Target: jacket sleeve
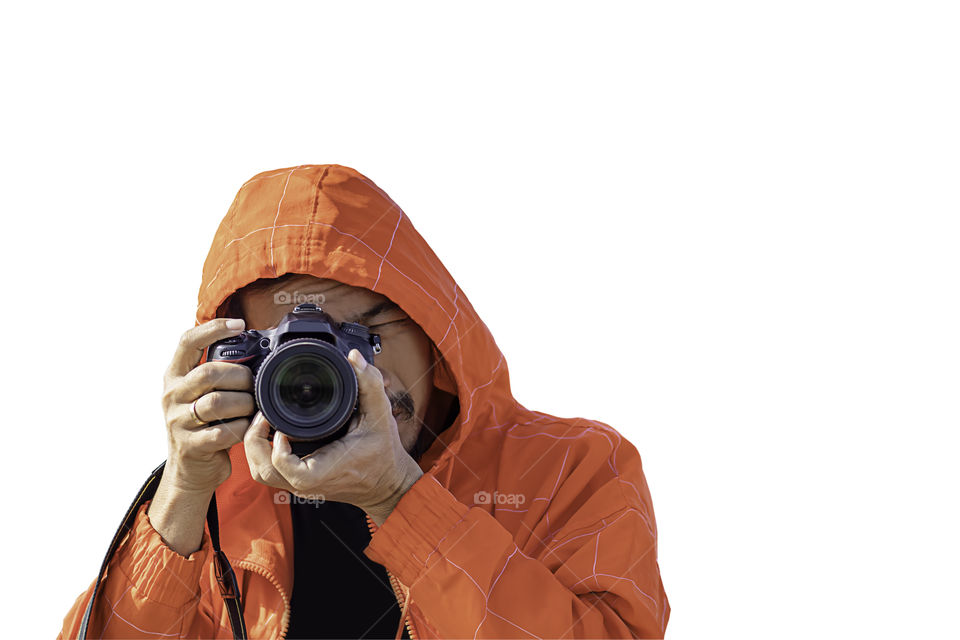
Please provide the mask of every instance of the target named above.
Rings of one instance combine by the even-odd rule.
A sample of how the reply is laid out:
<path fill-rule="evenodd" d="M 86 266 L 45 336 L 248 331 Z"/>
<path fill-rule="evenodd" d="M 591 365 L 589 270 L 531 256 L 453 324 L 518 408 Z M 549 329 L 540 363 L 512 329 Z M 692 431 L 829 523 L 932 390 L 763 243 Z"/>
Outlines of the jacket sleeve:
<path fill-rule="evenodd" d="M 512 534 L 486 510 L 462 504 L 428 472 L 416 482 L 373 536 L 364 553 L 390 570 L 410 591 L 410 595 L 439 637 L 502 638 L 534 637 L 549 638 L 662 637 L 670 613 L 656 558 L 656 530 L 649 496 L 637 456 L 631 477 L 608 477 L 571 513 L 554 521 L 555 534 L 545 541 L 530 530 L 524 532 L 526 554 L 517 545 Z M 637 489 L 631 501 L 630 488 Z"/>
<path fill-rule="evenodd" d="M 197 612 L 201 596 L 201 581 L 211 550 L 208 534 L 204 531 L 201 547 L 187 558 L 169 548 L 146 516 L 149 501 L 140 507 L 132 528 L 108 565 L 88 627 L 87 638 L 183 638 L 189 631 L 192 636 L 203 623 L 204 614 Z M 65 640 L 77 637 L 85 610 L 94 588 L 92 583 L 77 599 L 66 616 L 58 640 Z M 211 619 L 208 633 L 200 635 L 211 638 L 217 630 Z"/>

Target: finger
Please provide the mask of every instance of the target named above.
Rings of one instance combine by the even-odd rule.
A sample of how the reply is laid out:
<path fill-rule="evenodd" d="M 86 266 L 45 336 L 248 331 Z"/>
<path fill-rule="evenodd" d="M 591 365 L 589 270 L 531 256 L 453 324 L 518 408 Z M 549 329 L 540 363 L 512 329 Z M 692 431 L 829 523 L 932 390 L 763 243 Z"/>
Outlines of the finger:
<path fill-rule="evenodd" d="M 223 423 L 210 425 L 190 432 L 186 435 L 187 444 L 191 449 L 199 452 L 210 453 L 229 448 L 243 440 L 246 431 L 250 423 L 249 419 L 243 418 Z"/>
<path fill-rule="evenodd" d="M 345 456 L 349 454 L 351 448 L 356 445 L 359 439 L 349 437 L 350 430 L 344 436 L 321 447 L 310 454 L 298 459 L 305 467 L 296 467 L 304 469 L 310 477 L 315 478 L 328 475 L 331 471 L 340 467 Z M 276 467 L 283 472 L 285 477 L 289 477 L 287 472 L 280 466 Z M 354 418 L 354 425 L 358 422 L 358 418 Z M 353 423 L 349 430 L 355 429 Z"/>
<path fill-rule="evenodd" d="M 189 411 L 191 404 L 194 404 L 190 414 L 195 411 L 197 417 L 207 423 L 214 421 L 253 415 L 256 409 L 253 395 L 247 392 L 231 391 L 213 391 L 202 396 L 193 403 L 185 404 Z"/>
<path fill-rule="evenodd" d="M 299 457 L 292 453 L 292 448 L 289 440 L 282 432 L 276 431 L 273 437 L 273 446 L 271 454 L 271 463 L 287 480 L 294 484 L 293 480 L 297 478 L 303 471 L 305 466 Z"/>
<path fill-rule="evenodd" d="M 302 459 L 297 455 L 293 453 L 289 438 L 279 431 L 274 434 L 272 454 L 271 459 L 272 465 L 296 491 L 300 491 L 305 487 L 310 485 L 315 486 L 324 484 L 323 468 L 317 466 L 317 460 L 309 457 Z M 317 451 L 310 455 L 315 456 Z M 320 450 L 327 448 L 323 446 Z"/>
<path fill-rule="evenodd" d="M 391 405 L 384 389 L 382 373 L 376 367 L 365 360 L 359 350 L 353 348 L 348 355 L 348 359 L 353 367 L 358 380 L 358 387 L 360 411 L 369 419 L 361 422 L 374 426 L 384 426 L 389 425 L 389 419 L 392 415 Z"/>
<path fill-rule="evenodd" d="M 185 332 L 181 337 L 172 361 L 168 368 L 168 375 L 175 377 L 185 376 L 200 360 L 203 353 L 207 347 L 218 340 L 239 334 L 243 330 L 244 324 L 243 319 L 215 318 L 215 319 L 194 327 Z"/>
<path fill-rule="evenodd" d="M 267 485 L 288 490 L 292 492 L 293 488 L 273 465 L 271 458 L 271 442 L 269 432 L 270 426 L 261 413 L 258 411 L 243 439 L 245 453 L 252 478 L 256 481 Z"/>
<path fill-rule="evenodd" d="M 191 402 L 204 395 L 214 390 L 243 391 L 252 392 L 254 387 L 254 378 L 251 369 L 241 364 L 215 361 L 204 363 L 194 368 L 185 375 L 174 391 L 174 400 L 178 402 Z"/>

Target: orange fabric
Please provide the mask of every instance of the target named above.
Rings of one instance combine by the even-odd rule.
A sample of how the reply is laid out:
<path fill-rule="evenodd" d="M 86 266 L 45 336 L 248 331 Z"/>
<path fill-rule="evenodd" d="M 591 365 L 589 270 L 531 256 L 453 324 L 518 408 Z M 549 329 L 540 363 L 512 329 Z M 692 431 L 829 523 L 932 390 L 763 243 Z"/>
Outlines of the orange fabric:
<path fill-rule="evenodd" d="M 470 302 L 401 209 L 367 177 L 341 165 L 306 165 L 261 173 L 243 184 L 218 230 L 204 266 L 196 322 L 213 319 L 229 296 L 247 283 L 292 272 L 326 277 L 381 293 L 398 303 L 432 339 L 443 358 L 434 371 L 435 384 L 459 395 L 461 415 L 419 461 L 426 474 L 406 494 L 364 551 L 397 579 L 401 604 L 409 588 L 408 621 L 416 638 L 464 637 L 663 637 L 670 610 L 657 565 L 657 533 L 651 499 L 636 449 L 609 425 L 582 418 L 562 418 L 525 408 L 512 397 L 506 360 Z M 215 582 L 207 533 L 202 548 L 186 559 L 167 548 L 149 522 L 143 506 L 132 530 L 110 565 L 88 637 L 231 637 L 228 619 Z M 244 599 L 244 616 L 251 638 L 279 638 L 286 629 L 292 584 L 292 530 L 288 505 L 274 503 L 275 490 L 252 481 L 241 443 L 231 449 L 232 477 L 217 490 L 222 545 L 238 575 Z M 65 619 L 61 637 L 74 637 L 90 590 L 80 596 Z"/>

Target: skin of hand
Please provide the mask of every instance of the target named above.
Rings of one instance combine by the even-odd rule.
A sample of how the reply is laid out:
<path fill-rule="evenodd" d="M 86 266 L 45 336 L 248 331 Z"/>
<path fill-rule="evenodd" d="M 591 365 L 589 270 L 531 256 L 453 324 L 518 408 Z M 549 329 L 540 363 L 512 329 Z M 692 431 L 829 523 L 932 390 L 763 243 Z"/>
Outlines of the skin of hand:
<path fill-rule="evenodd" d="M 378 525 L 382 525 L 406 491 L 423 475 L 422 470 L 402 446 L 397 425 L 384 387 L 382 373 L 354 348 L 348 356 L 359 382 L 359 410 L 345 435 L 302 458 L 292 453 L 289 438 L 278 430 L 271 441 L 269 435 L 270 426 L 259 411 L 244 438 L 245 449 L 252 477 L 259 482 L 307 498 L 317 498 L 352 504 L 364 510 Z"/>

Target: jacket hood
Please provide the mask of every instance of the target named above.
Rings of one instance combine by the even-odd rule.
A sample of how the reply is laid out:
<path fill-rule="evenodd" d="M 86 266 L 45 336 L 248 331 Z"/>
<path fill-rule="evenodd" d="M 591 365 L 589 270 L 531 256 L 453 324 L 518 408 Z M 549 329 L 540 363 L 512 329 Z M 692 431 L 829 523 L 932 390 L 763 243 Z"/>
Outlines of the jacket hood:
<path fill-rule="evenodd" d="M 217 230 L 204 265 L 196 316 L 198 324 L 225 314 L 226 301 L 235 291 L 261 278 L 276 278 L 288 273 L 308 274 L 375 291 L 395 301 L 428 335 L 443 357 L 433 371 L 435 386 L 458 396 L 461 414 L 421 458 L 421 466 L 438 468 L 454 456 L 477 422 L 493 425 L 506 421 L 517 405 L 510 389 L 507 364 L 493 337 L 459 286 L 399 206 L 371 180 L 352 168 L 334 164 L 296 166 L 259 173 L 242 185 Z M 241 443 L 230 450 L 235 472 L 247 466 Z"/>

